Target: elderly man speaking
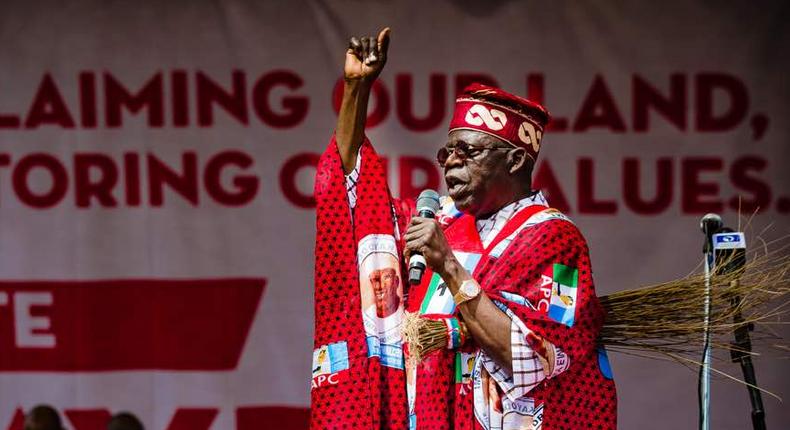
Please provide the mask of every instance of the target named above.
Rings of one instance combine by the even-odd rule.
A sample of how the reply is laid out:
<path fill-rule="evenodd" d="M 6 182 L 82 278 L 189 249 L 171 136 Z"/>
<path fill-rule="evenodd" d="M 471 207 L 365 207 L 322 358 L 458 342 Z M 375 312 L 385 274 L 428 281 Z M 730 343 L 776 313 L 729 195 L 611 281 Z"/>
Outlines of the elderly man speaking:
<path fill-rule="evenodd" d="M 313 372 L 311 425 L 313 429 L 616 429 L 616 394 L 606 354 L 595 342 L 605 316 L 595 294 L 587 245 L 575 225 L 564 215 L 549 206 L 541 193 L 531 188 L 531 175 L 549 116 L 541 105 L 492 87 L 473 84 L 457 97 L 446 144 L 438 150 L 437 161 L 443 169 L 449 197 L 443 198 L 436 219 L 415 217 L 414 202 L 393 198 L 388 190 L 383 162 L 363 133 L 371 87 L 386 63 L 390 31 L 386 28 L 376 37 L 351 38 L 344 69 L 345 85 L 336 131 L 319 163 L 316 181 L 317 219 L 315 310 L 316 325 L 314 357 L 324 357 L 319 373 Z M 378 298 L 368 278 L 377 270 L 390 270 L 404 280 L 404 260 L 419 252 L 429 266 L 419 285 L 398 284 L 391 302 L 400 304 L 387 315 L 387 329 L 443 327 L 442 349 L 426 350 L 422 344 L 406 344 L 401 337 L 382 336 L 382 329 L 366 321 L 365 312 Z"/>

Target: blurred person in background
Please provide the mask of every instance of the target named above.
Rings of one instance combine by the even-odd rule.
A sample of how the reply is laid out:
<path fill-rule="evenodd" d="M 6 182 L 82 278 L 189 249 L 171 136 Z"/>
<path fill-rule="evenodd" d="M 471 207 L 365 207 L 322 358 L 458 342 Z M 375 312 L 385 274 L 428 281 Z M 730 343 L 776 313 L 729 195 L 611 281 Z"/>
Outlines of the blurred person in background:
<path fill-rule="evenodd" d="M 25 417 L 24 426 L 24 430 L 63 430 L 60 416 L 56 409 L 48 405 L 37 405 L 31 409 Z"/>
<path fill-rule="evenodd" d="M 109 421 L 107 426 L 107 430 L 144 430 L 144 427 L 138 418 L 134 415 L 128 412 L 121 412 L 114 415 Z"/>

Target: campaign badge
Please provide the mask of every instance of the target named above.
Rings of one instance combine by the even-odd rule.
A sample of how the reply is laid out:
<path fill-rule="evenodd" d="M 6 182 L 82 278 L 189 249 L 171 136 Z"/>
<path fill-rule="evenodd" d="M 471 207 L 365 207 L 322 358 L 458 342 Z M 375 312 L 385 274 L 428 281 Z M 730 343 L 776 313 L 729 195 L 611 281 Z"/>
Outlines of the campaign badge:
<path fill-rule="evenodd" d="M 311 390 L 328 385 L 335 385 L 341 382 L 349 366 L 347 345 L 345 341 L 320 346 L 313 351 L 312 377 Z"/>
<path fill-rule="evenodd" d="M 362 310 L 362 316 L 368 350 L 368 357 L 377 357 L 380 361 L 381 365 L 403 370 L 403 360 L 401 328 L 404 316 L 403 282 L 400 270 L 400 264 L 396 241 L 392 235 L 372 234 L 364 237 L 358 244 L 358 253 L 360 288 L 360 299 Z"/>
<path fill-rule="evenodd" d="M 547 272 L 542 275 L 541 286 L 541 290 L 548 290 L 549 287 L 551 292 L 548 306 L 548 316 L 552 319 L 569 327 L 573 327 L 576 307 L 578 284 L 578 270 L 575 268 L 555 263 Z"/>
<path fill-rule="evenodd" d="M 465 395 L 472 392 L 472 380 L 476 359 L 476 353 L 471 353 L 458 351 L 455 355 L 455 383 L 457 387 L 459 395 Z"/>
<path fill-rule="evenodd" d="M 512 401 L 507 398 L 503 399 L 503 422 L 502 429 L 508 429 L 541 430 L 543 421 L 544 411 L 544 404 L 537 404 L 533 398 L 523 397 Z"/>

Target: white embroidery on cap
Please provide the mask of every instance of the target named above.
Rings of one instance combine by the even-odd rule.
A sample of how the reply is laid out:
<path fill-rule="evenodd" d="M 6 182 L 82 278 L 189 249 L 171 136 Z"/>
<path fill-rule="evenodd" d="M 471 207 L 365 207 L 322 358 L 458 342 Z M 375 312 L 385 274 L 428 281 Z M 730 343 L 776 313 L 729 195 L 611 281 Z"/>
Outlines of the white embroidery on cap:
<path fill-rule="evenodd" d="M 518 130 L 518 136 L 520 140 L 524 143 L 532 146 L 533 151 L 537 153 L 539 151 L 541 134 L 540 130 L 536 130 L 534 126 L 530 123 L 525 121 L 520 126 Z"/>
<path fill-rule="evenodd" d="M 480 126 L 484 124 L 490 130 L 498 131 L 503 129 L 507 122 L 507 115 L 502 111 L 495 109 L 489 109 L 480 104 L 475 104 L 466 112 L 465 121 L 469 124 L 475 126 Z"/>

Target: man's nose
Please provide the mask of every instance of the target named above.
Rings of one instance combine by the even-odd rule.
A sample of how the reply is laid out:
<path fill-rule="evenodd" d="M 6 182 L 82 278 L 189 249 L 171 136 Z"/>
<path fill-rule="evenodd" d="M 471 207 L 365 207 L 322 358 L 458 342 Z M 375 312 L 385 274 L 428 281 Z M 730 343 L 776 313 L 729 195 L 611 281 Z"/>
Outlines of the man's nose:
<path fill-rule="evenodd" d="M 464 162 L 462 158 L 458 156 L 455 150 L 449 151 L 448 157 L 445 162 L 445 172 L 451 167 L 459 167 L 463 166 Z"/>

